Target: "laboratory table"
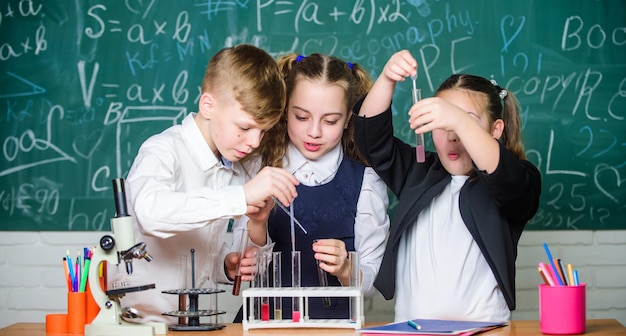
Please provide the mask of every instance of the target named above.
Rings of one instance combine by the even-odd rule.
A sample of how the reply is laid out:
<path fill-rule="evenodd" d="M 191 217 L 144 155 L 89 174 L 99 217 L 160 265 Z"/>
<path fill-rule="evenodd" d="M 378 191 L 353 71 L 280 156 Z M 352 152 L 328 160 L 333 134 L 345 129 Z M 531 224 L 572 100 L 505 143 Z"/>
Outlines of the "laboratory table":
<path fill-rule="evenodd" d="M 356 336 L 361 335 L 358 331 L 351 329 L 296 328 L 280 329 L 251 329 L 245 332 L 240 324 L 227 323 L 223 329 L 214 331 L 195 331 L 177 332 L 169 331 L 168 336 L 248 336 L 261 336 L 265 335 L 278 336 L 313 335 Z M 481 336 L 534 336 L 541 335 L 539 328 L 539 321 L 533 320 L 513 320 L 505 327 L 482 333 Z M 618 335 L 626 336 L 626 328 L 615 319 L 591 319 L 586 321 L 586 333 L 583 335 L 601 335 L 605 336 Z M 0 329 L 0 336 L 53 336 L 45 332 L 45 323 L 16 323 Z M 367 323 L 365 327 L 379 325 L 384 323 Z M 56 333 L 54 336 L 63 336 Z"/>

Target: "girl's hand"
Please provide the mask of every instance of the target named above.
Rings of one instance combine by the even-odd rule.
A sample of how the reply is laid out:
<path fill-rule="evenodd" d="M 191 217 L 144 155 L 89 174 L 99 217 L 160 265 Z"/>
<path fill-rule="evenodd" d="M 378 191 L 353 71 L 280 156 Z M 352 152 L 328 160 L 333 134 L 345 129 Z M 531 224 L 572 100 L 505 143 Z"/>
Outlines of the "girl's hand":
<path fill-rule="evenodd" d="M 325 271 L 339 278 L 340 282 L 345 285 L 349 285 L 350 271 L 350 264 L 348 258 L 347 259 L 348 254 L 343 241 L 335 239 L 321 239 L 313 242 L 313 251 L 316 252 L 314 256 L 316 260 L 320 260 L 319 267 Z"/>
<path fill-rule="evenodd" d="M 391 57 L 385 65 L 382 72 L 382 75 L 389 80 L 393 82 L 397 82 L 404 81 L 406 77 L 413 76 L 417 76 L 417 63 L 409 51 L 405 50 L 401 50 L 393 55 Z"/>
<path fill-rule="evenodd" d="M 411 107 L 409 111 L 409 126 L 414 129 L 416 134 L 425 133 L 437 129 L 448 131 L 456 131 L 461 124 L 469 120 L 469 114 L 457 106 L 439 97 L 431 97 L 423 99 Z"/>

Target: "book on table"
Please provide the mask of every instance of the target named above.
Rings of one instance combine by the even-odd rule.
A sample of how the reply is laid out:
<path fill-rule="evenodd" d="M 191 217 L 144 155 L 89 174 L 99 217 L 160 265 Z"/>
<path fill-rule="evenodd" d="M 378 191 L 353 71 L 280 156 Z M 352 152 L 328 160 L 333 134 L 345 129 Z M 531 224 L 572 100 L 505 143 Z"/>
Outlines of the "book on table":
<path fill-rule="evenodd" d="M 435 320 L 431 319 L 415 319 L 410 321 L 397 322 L 379 326 L 364 328 L 359 330 L 362 336 L 373 336 L 392 335 L 396 336 L 403 335 L 449 335 L 468 336 L 483 332 L 500 327 L 506 326 L 508 322 L 478 321 Z"/>

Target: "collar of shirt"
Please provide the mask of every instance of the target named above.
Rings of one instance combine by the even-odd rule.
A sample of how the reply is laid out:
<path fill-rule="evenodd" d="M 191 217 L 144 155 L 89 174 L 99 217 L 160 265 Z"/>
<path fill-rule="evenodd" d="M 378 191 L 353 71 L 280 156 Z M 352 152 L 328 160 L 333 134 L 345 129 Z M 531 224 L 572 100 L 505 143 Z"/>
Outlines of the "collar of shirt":
<path fill-rule="evenodd" d="M 334 177 L 343 158 L 343 152 L 341 143 L 315 161 L 306 159 L 292 143 L 289 143 L 286 156 L 283 162 L 285 169 L 292 173 L 298 180 L 301 183 L 308 186 L 314 186 L 323 184 L 330 180 Z"/>
<path fill-rule="evenodd" d="M 187 146 L 193 153 L 194 160 L 202 171 L 207 171 L 215 167 L 217 168 L 232 169 L 235 174 L 240 174 L 240 166 L 225 159 L 220 160 L 215 155 L 209 146 L 201 132 L 194 118 L 197 113 L 191 113 L 182 120 L 182 133 L 187 143 Z"/>

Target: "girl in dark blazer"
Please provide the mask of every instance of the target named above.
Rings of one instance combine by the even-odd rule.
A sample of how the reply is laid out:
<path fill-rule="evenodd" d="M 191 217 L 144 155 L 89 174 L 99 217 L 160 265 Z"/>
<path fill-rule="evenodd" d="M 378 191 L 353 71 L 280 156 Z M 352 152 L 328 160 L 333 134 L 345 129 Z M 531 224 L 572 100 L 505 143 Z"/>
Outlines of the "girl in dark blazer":
<path fill-rule="evenodd" d="M 526 222 L 537 212 L 541 188 L 541 177 L 537 168 L 526 159 L 521 137 L 518 102 L 512 93 L 482 77 L 460 74 L 453 75 L 443 82 L 433 97 L 420 100 L 409 109 L 409 124 L 417 135 L 431 131 L 436 152 L 426 152 L 424 162 L 417 162 L 416 149 L 393 136 L 391 101 L 396 83 L 417 74 L 417 61 L 405 50 L 392 55 L 368 95 L 355 105 L 355 137 L 358 147 L 375 170 L 399 200 L 382 263 L 375 284 L 386 299 L 395 298 L 395 321 L 418 318 L 503 321 L 510 319 L 510 311 L 515 309 L 515 264 L 518 242 Z"/>

